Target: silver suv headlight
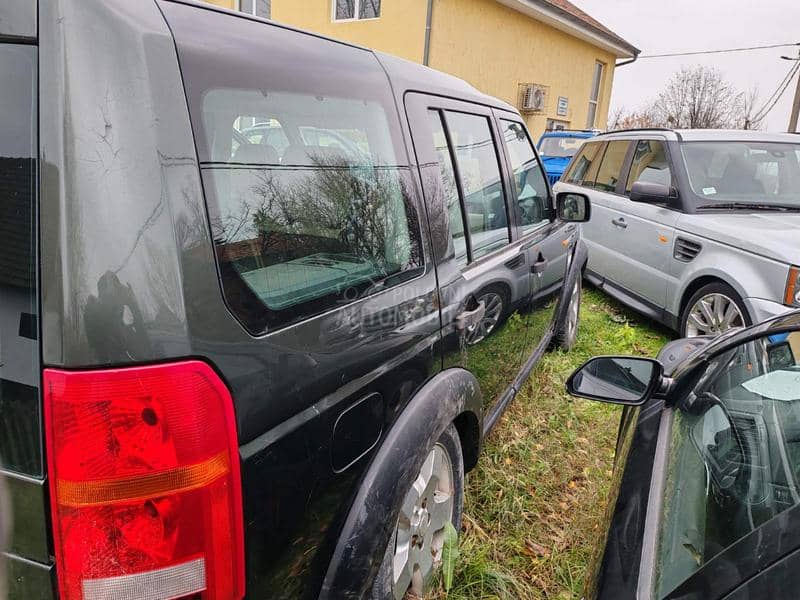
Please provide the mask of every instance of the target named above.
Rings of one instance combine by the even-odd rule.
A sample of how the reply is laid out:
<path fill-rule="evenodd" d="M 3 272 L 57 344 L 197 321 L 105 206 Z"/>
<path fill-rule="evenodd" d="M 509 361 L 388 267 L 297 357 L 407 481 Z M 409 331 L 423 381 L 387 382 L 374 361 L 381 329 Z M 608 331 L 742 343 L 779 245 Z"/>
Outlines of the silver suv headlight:
<path fill-rule="evenodd" d="M 784 303 L 789 306 L 800 307 L 800 267 L 792 266 L 789 271 L 785 292 Z"/>

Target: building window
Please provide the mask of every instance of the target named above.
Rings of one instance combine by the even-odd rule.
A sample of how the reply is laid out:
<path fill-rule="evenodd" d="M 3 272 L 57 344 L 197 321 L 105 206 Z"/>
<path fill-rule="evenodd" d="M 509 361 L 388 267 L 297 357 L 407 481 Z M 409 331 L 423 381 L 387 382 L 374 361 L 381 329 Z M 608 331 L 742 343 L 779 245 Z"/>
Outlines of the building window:
<path fill-rule="evenodd" d="M 333 19 L 336 21 L 375 19 L 380 17 L 381 0 L 333 0 Z"/>
<path fill-rule="evenodd" d="M 604 64 L 598 61 L 594 65 L 592 84 L 589 102 L 587 122 L 587 128 L 590 129 L 595 128 L 600 92 L 603 76 Z"/>
<path fill-rule="evenodd" d="M 271 0 L 239 0 L 239 7 L 240 11 L 251 15 L 268 19 L 271 18 Z"/>

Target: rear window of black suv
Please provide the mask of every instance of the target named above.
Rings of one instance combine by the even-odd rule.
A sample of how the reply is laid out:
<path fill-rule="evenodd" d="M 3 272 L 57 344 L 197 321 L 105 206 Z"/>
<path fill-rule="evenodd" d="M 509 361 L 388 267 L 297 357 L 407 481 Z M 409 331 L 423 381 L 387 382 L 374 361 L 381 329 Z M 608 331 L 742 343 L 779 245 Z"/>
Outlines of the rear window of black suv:
<path fill-rule="evenodd" d="M 228 306 L 252 334 L 265 333 L 397 285 L 420 274 L 423 266 L 419 219 L 397 115 L 386 77 L 372 53 L 330 42 L 326 58 L 313 63 L 289 55 L 298 35 L 267 24 L 232 17 L 218 21 L 242 42 L 234 51 L 216 54 L 204 48 L 179 47 L 224 295 Z M 271 39 L 268 48 L 258 46 L 264 35 Z M 286 36 L 286 50 L 277 49 L 282 36 Z M 319 68 L 339 61 L 339 68 Z M 315 39 L 314 49 L 323 45 Z"/>

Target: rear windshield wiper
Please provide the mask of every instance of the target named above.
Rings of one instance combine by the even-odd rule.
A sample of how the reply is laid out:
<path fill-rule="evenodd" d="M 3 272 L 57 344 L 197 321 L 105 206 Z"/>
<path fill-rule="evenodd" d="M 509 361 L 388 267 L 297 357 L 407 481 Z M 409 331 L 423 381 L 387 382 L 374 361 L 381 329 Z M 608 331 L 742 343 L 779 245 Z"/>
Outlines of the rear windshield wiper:
<path fill-rule="evenodd" d="M 785 212 L 800 212 L 800 205 L 785 204 L 763 203 L 734 202 L 724 203 L 708 204 L 699 206 L 697 210 L 747 210 L 762 211 Z"/>

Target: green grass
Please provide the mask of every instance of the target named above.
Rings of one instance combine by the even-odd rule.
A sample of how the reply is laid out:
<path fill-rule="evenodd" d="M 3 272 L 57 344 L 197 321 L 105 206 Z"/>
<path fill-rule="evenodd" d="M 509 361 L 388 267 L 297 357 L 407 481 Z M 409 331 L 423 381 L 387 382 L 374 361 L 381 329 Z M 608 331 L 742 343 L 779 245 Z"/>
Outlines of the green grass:
<path fill-rule="evenodd" d="M 611 473 L 620 407 L 570 398 L 564 390 L 564 381 L 573 370 L 591 356 L 601 354 L 633 354 L 654 356 L 671 334 L 611 300 L 597 290 L 585 290 L 578 343 L 573 351 L 547 353 L 488 440 L 478 467 L 468 477 L 464 521 L 452 588 L 446 593 L 442 588 L 435 597 L 440 600 L 569 598 L 580 597 L 584 577 L 605 507 Z"/>

